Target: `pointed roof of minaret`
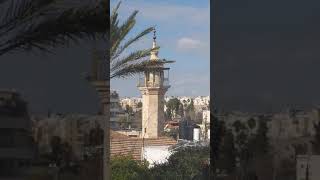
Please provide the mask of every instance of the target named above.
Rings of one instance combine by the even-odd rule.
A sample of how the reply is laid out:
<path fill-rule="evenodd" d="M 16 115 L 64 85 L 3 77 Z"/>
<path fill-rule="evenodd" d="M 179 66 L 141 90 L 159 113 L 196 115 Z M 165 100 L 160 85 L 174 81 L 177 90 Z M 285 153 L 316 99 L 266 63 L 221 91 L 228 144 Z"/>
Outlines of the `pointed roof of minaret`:
<path fill-rule="evenodd" d="M 158 54 L 158 53 L 159 52 L 157 48 L 156 50 L 152 50 L 151 53 L 150 60 L 158 60 L 159 59 Z M 156 29 L 154 28 L 153 34 L 154 32 L 153 41 L 152 48 L 156 48 L 157 47 L 156 40 Z"/>

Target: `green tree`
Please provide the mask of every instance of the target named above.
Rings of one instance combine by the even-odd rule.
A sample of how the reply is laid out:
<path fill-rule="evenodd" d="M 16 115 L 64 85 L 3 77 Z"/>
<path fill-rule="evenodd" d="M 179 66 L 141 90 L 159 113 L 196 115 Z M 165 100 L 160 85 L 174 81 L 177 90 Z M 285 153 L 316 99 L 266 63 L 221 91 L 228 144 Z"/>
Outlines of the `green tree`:
<path fill-rule="evenodd" d="M 188 118 L 189 116 L 191 120 L 195 121 L 196 117 L 194 105 L 193 99 L 191 99 L 190 104 L 187 106 L 186 111 Z"/>
<path fill-rule="evenodd" d="M 68 167 L 70 166 L 70 162 L 72 161 L 73 157 L 73 152 L 72 148 L 70 144 L 66 142 L 63 142 L 61 138 L 58 136 L 54 136 L 50 139 L 51 155 L 50 153 L 51 159 L 51 161 L 54 163 L 58 166 L 63 166 L 61 165 Z"/>
<path fill-rule="evenodd" d="M 245 131 L 247 129 L 246 125 L 241 122 L 240 120 L 236 120 L 232 125 L 235 130 L 236 133 L 238 133 L 242 131 Z"/>
<path fill-rule="evenodd" d="M 260 179 L 270 179 L 273 177 L 271 176 L 272 172 L 271 169 L 265 167 L 271 167 L 273 162 L 272 161 L 272 156 L 274 156 L 270 153 L 271 148 L 267 134 L 268 133 L 267 120 L 265 119 L 259 119 L 258 124 L 257 132 L 253 136 L 251 140 L 251 144 L 250 148 L 253 154 L 252 167 L 251 171 L 255 173 L 259 178 Z"/>
<path fill-rule="evenodd" d="M 256 123 L 255 119 L 251 118 L 247 121 L 247 123 L 248 127 L 252 130 L 253 129 L 256 127 Z"/>
<path fill-rule="evenodd" d="M 182 103 L 180 103 L 178 113 L 181 117 L 184 117 L 184 107 Z"/>
<path fill-rule="evenodd" d="M 212 142 L 212 148 L 210 153 L 212 154 L 212 159 L 211 157 L 212 165 L 211 171 L 210 175 L 214 176 L 211 178 L 215 179 L 216 174 L 217 162 L 219 158 L 219 156 L 221 152 L 220 150 L 222 141 L 225 134 L 225 127 L 224 123 L 217 118 L 216 114 L 216 110 L 214 110 L 214 113 L 210 113 L 210 119 L 212 119 L 210 123 L 210 127 L 212 127 L 212 134 L 213 134 L 211 142 Z"/>
<path fill-rule="evenodd" d="M 226 131 L 226 132 L 221 145 L 220 152 L 220 156 L 218 159 L 217 164 L 217 168 L 221 170 L 225 170 L 227 174 L 230 174 L 234 172 L 236 167 L 236 152 L 234 138 L 232 131 L 233 130 L 231 130 Z"/>
<path fill-rule="evenodd" d="M 126 107 L 125 111 L 127 112 L 125 113 L 132 114 L 133 112 L 133 108 L 127 104 Z"/>
<path fill-rule="evenodd" d="M 53 136 L 52 138 L 51 136 L 50 142 L 51 154 L 50 152 L 51 160 L 51 161 L 59 166 L 61 164 L 62 158 L 63 149 L 62 145 L 62 141 L 60 137 L 58 136 Z"/>
<path fill-rule="evenodd" d="M 137 108 L 142 108 L 142 104 L 143 106 L 142 102 L 138 102 L 137 104 Z"/>
<path fill-rule="evenodd" d="M 104 132 L 102 128 L 101 128 L 99 124 L 96 124 L 96 127 L 90 130 L 89 135 L 89 145 L 92 146 L 98 146 L 103 144 Z"/>
<path fill-rule="evenodd" d="M 167 118 L 171 119 L 173 118 L 175 114 L 179 114 L 180 107 L 181 105 L 180 101 L 176 98 L 173 98 L 169 100 L 166 104 L 167 109 L 166 110 L 166 114 Z"/>
<path fill-rule="evenodd" d="M 167 162 L 163 164 L 157 164 L 152 168 L 150 169 L 151 175 L 152 173 L 154 179 L 164 180 L 167 179 L 188 180 L 195 179 L 205 179 L 203 180 L 209 179 L 208 172 L 210 153 L 210 147 L 185 147 L 180 149 L 174 153 L 169 157 Z"/>
<path fill-rule="evenodd" d="M 114 180 L 136 180 L 147 179 L 145 180 L 151 179 L 151 175 L 148 171 L 148 164 L 145 162 L 139 162 L 133 159 L 132 156 L 116 156 L 111 159 L 111 179 Z"/>
<path fill-rule="evenodd" d="M 267 124 L 265 120 L 260 120 L 258 123 L 258 127 L 257 132 L 254 138 L 255 152 L 256 156 L 267 155 L 265 154 L 269 153 L 270 146 L 269 141 L 267 135 L 268 129 Z"/>

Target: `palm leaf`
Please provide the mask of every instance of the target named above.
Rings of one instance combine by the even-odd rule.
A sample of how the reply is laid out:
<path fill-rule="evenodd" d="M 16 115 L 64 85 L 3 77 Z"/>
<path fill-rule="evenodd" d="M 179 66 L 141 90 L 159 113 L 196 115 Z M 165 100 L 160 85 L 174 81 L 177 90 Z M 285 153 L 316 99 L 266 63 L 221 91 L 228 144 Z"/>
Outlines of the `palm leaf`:
<path fill-rule="evenodd" d="M 134 61 L 138 61 L 150 55 L 150 51 L 157 49 L 160 49 L 158 48 L 150 48 L 152 49 L 140 50 L 136 51 L 131 53 L 131 54 L 120 60 L 116 60 L 114 64 L 113 63 L 111 67 L 111 71 L 118 69 L 125 65 L 129 63 L 133 63 Z"/>
<path fill-rule="evenodd" d="M 92 4 L 91 6 L 85 5 L 75 6 L 77 5 L 68 6 L 63 8 L 56 6 L 59 5 L 56 0 L 27 0 L 33 3 L 24 3 L 16 5 L 12 4 L 9 9 L 14 9 L 13 12 L 1 20 L 0 24 L 3 25 L 10 23 L 10 27 L 0 27 L 0 55 L 16 50 L 29 50 L 35 48 L 44 51 L 49 51 L 50 48 L 60 45 L 65 45 L 70 41 L 76 42 L 81 39 L 92 38 L 99 38 L 108 39 L 107 32 L 109 19 L 108 14 L 109 9 L 104 1 L 99 1 L 99 4 Z M 10 35 L 8 39 L 8 34 Z"/>
<path fill-rule="evenodd" d="M 110 78 L 126 77 L 141 73 L 147 70 L 154 69 L 163 69 L 163 65 L 167 63 L 171 63 L 174 61 L 161 60 L 155 61 L 151 61 L 147 58 L 153 50 L 159 49 L 159 47 L 138 50 L 130 53 L 125 53 L 128 55 L 123 55 L 126 50 L 137 42 L 142 38 L 147 35 L 154 30 L 154 27 L 147 28 L 128 40 L 126 42 L 125 40 L 128 35 L 136 24 L 136 17 L 139 11 L 133 11 L 127 19 L 121 24 L 119 24 L 119 18 L 118 12 L 121 2 L 119 2 L 113 10 L 111 14 L 110 21 L 110 41 L 111 45 L 110 52 Z"/>
<path fill-rule="evenodd" d="M 138 63 L 132 64 L 125 66 L 118 70 L 117 70 L 111 74 L 110 78 L 120 77 L 124 78 L 125 77 L 132 76 L 136 74 L 142 73 L 148 70 L 153 69 L 157 70 L 161 70 L 163 69 L 163 65 L 167 63 L 172 63 L 175 61 L 169 61 L 163 60 L 153 61 L 145 60 L 145 61 Z"/>
<path fill-rule="evenodd" d="M 132 38 L 126 42 L 125 42 L 123 46 L 119 47 L 115 53 L 116 54 L 112 54 L 113 57 L 110 58 L 113 59 L 117 58 L 120 54 L 124 52 L 124 50 L 128 48 L 129 46 L 143 37 L 153 31 L 153 29 L 155 28 L 151 27 L 141 32 L 133 38 Z M 149 51 L 150 51 L 154 49 L 150 49 Z"/>

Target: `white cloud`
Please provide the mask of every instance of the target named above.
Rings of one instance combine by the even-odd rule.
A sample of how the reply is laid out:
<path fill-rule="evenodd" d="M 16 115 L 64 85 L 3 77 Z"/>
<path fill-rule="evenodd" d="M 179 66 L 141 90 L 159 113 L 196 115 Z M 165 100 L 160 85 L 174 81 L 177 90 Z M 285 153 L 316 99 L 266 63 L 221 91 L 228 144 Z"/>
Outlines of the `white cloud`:
<path fill-rule="evenodd" d="M 177 42 L 177 48 L 180 50 L 184 50 L 197 49 L 201 47 L 202 43 L 198 40 L 186 37 L 182 37 L 184 38 L 180 38 Z"/>

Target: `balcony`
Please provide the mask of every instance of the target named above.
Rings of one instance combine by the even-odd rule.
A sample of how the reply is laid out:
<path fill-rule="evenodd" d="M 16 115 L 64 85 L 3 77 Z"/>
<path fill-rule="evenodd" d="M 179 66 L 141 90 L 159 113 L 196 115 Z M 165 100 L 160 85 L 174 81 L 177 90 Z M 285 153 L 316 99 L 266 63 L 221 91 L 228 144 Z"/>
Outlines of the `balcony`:
<path fill-rule="evenodd" d="M 150 81 L 146 83 L 144 79 L 145 78 L 139 78 L 139 80 L 137 86 L 138 87 L 162 87 L 166 88 L 170 87 L 169 80 L 169 78 L 164 78 L 162 83 L 154 82 L 153 82 Z"/>
<path fill-rule="evenodd" d="M 163 86 L 166 87 L 170 87 L 169 78 L 164 78 L 163 81 Z"/>

